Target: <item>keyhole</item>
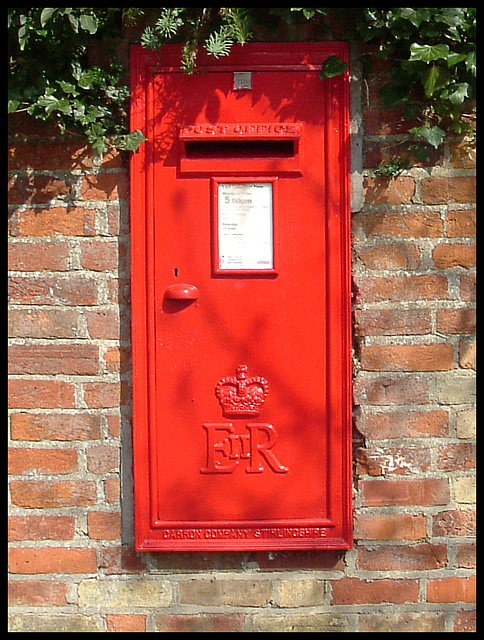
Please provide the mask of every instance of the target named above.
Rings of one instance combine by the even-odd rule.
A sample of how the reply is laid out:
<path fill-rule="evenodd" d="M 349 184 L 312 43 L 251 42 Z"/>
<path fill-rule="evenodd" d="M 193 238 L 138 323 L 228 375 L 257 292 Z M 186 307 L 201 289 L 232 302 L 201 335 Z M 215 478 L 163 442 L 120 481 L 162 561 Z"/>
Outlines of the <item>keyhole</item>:
<path fill-rule="evenodd" d="M 174 277 L 177 278 L 178 276 L 178 268 L 174 268 Z"/>

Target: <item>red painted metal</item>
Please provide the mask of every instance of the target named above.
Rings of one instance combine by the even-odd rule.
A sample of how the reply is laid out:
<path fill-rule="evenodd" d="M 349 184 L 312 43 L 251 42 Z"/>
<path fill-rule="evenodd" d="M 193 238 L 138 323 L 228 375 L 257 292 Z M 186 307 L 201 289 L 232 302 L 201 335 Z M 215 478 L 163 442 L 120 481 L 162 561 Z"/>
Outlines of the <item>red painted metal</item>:
<path fill-rule="evenodd" d="M 345 43 L 295 43 L 291 44 L 253 44 L 234 48 L 230 56 L 218 60 L 200 55 L 201 73 L 186 77 L 180 70 L 181 48 L 166 45 L 159 56 L 135 46 L 132 50 L 132 129 L 141 129 L 147 139 L 131 161 L 132 305 L 135 521 L 137 551 L 155 551 L 344 549 L 351 548 L 351 370 L 349 225 L 348 76 L 320 81 L 320 67 L 330 54 L 348 60 Z M 236 71 L 251 72 L 251 78 L 234 81 Z"/>
<path fill-rule="evenodd" d="M 188 284 L 176 283 L 171 285 L 166 289 L 165 294 L 165 299 L 172 300 L 195 300 L 198 298 L 199 294 L 197 287 L 194 285 Z"/>

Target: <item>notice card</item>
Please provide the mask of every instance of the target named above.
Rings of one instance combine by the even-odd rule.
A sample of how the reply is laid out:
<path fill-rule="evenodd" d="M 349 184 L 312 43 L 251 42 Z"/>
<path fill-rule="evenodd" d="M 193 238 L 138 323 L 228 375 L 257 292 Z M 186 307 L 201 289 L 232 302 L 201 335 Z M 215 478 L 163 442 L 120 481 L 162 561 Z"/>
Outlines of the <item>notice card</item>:
<path fill-rule="evenodd" d="M 225 270 L 273 270 L 273 212 L 272 182 L 255 182 L 253 183 L 218 183 L 218 230 L 219 268 Z"/>

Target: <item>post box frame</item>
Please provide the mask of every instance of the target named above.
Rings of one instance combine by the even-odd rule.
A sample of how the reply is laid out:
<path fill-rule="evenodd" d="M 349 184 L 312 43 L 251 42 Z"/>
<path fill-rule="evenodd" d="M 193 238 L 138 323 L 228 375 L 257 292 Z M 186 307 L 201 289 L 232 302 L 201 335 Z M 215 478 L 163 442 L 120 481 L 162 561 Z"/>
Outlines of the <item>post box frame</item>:
<path fill-rule="evenodd" d="M 156 509 L 156 496 L 150 493 L 150 453 L 151 449 L 150 430 L 154 422 L 154 402 L 156 382 L 153 354 L 155 347 L 153 294 L 154 290 L 153 267 L 155 258 L 153 240 L 153 164 L 156 153 L 153 137 L 155 110 L 152 79 L 155 73 L 180 72 L 181 47 L 166 44 L 161 57 L 138 46 L 131 47 L 131 130 L 142 130 L 147 140 L 132 157 L 130 167 L 131 189 L 131 280 L 133 379 L 133 431 L 136 547 L 137 551 L 211 551 L 300 549 L 349 549 L 352 545 L 351 351 L 349 169 L 349 96 L 347 76 L 324 80 L 328 88 L 325 104 L 325 162 L 325 209 L 327 213 L 327 296 L 332 300 L 328 321 L 328 360 L 335 365 L 327 381 L 328 418 L 334 426 L 330 437 L 340 439 L 338 467 L 338 482 L 330 476 L 334 471 L 330 454 L 328 472 L 328 491 L 336 491 L 332 499 L 339 502 L 342 533 L 339 537 L 325 537 L 306 523 L 292 527 L 290 532 L 281 536 L 263 533 L 244 539 L 243 544 L 232 531 L 230 522 L 220 524 L 219 530 L 230 532 L 225 536 L 209 528 L 199 537 L 190 535 L 194 528 L 182 527 L 170 529 L 158 527 L 151 516 Z M 234 46 L 230 56 L 216 60 L 201 53 L 198 63 L 203 72 L 290 69 L 320 70 L 325 59 L 333 54 L 348 62 L 348 49 L 346 43 L 294 43 L 286 45 L 272 43 L 259 45 Z M 258 173 L 247 169 L 247 177 L 241 173 L 240 181 L 249 182 Z M 213 177 L 208 166 L 200 166 L 197 170 L 209 177 Z M 274 243 L 274 267 L 277 265 L 276 237 Z M 328 450 L 331 455 L 332 446 L 329 442 Z M 189 169 L 189 159 L 184 166 Z M 287 170 L 294 171 L 294 164 Z"/>

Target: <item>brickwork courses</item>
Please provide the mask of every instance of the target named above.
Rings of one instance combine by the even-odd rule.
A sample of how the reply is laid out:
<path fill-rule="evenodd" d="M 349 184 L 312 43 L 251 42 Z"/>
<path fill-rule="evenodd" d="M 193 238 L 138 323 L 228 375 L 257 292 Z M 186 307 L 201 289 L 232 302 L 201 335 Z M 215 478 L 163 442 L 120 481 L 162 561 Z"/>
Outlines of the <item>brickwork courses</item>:
<path fill-rule="evenodd" d="M 59 138 L 45 126 L 19 119 L 11 129 L 9 156 L 9 608 L 10 631 L 243 631 L 475 631 L 475 156 L 460 140 L 450 139 L 438 154 L 391 179 L 371 176 L 368 169 L 389 158 L 405 135 L 397 111 L 383 109 L 373 88 L 368 96 L 362 91 L 363 145 L 362 204 L 352 213 L 354 352 L 354 548 L 347 552 L 165 553 L 134 553 L 131 460 L 130 264 L 128 155 L 110 152 L 98 164 L 85 144 L 74 138 Z"/>

